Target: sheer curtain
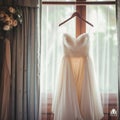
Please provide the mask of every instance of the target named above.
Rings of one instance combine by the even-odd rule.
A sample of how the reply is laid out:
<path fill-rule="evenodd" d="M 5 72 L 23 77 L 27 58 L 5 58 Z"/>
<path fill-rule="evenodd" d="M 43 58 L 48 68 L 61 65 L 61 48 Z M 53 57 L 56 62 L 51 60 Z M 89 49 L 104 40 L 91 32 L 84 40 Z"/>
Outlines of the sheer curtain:
<path fill-rule="evenodd" d="M 104 113 L 108 113 L 113 112 L 111 111 L 115 109 L 117 112 L 118 108 L 118 43 L 117 39 L 116 22 L 116 6 L 114 5 L 110 5 L 106 6 L 88 6 L 87 9 L 87 19 L 93 23 L 94 25 L 94 27 L 91 31 L 91 29 L 88 25 L 87 30 L 90 34 L 91 48 L 91 53 L 93 57 L 96 71 L 97 75 L 97 79 L 99 83 L 100 93 L 101 91 L 102 100 L 104 111 Z M 111 113 L 110 115 L 112 116 Z"/>
<path fill-rule="evenodd" d="M 75 10 L 75 7 L 71 6 L 54 6 L 50 5 L 52 6 L 43 6 L 42 11 L 42 30 L 41 49 L 41 65 L 40 72 L 41 70 L 40 83 L 40 112 L 39 110 L 40 119 L 46 119 L 50 118 L 51 114 L 50 115 L 51 111 L 52 96 L 54 95 L 55 85 L 57 75 L 60 62 L 61 58 L 62 50 L 62 39 L 63 33 L 67 32 L 75 36 L 75 19 L 71 20 L 69 23 L 64 26 L 58 27 L 59 23 L 63 21 L 64 19 L 69 17 Z"/>
<path fill-rule="evenodd" d="M 117 56 L 118 56 L 117 48 L 118 44 L 117 40 L 116 31 L 115 7 L 114 5 L 112 6 L 88 6 L 87 9 L 87 15 L 86 19 L 91 22 L 94 26 L 94 29 L 87 25 L 87 31 L 85 32 L 88 32 L 90 36 L 91 49 L 90 51 L 93 58 L 95 68 L 97 76 L 97 81 L 98 81 L 101 94 L 101 97 L 103 105 L 104 112 L 107 116 L 109 114 L 111 110 L 115 108 L 117 111 L 118 78 L 118 71 L 117 66 L 118 60 Z M 75 22 L 75 18 L 72 19 L 61 27 L 58 27 L 58 24 L 62 21 L 71 16 L 74 11 L 76 11 L 76 10 L 75 6 L 61 6 L 63 5 L 54 6 L 50 5 L 50 6 L 43 5 L 42 10 L 42 28 L 41 49 L 41 63 L 40 61 L 41 66 L 39 70 L 40 70 L 40 97 L 39 114 L 39 118 L 42 119 L 49 119 L 49 118 L 53 119 L 53 115 L 51 112 L 52 98 L 54 95 L 55 88 L 55 84 L 57 80 L 57 75 L 60 63 L 62 52 L 62 37 L 63 33 L 70 33 L 74 38 L 76 33 Z M 114 106 L 109 106 L 110 104 Z"/>

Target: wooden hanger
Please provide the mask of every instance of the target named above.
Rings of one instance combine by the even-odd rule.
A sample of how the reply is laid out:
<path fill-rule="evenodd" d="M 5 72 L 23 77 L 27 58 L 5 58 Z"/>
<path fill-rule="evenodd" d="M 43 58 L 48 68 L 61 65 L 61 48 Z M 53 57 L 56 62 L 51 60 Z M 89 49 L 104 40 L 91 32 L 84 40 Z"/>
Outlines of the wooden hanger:
<path fill-rule="evenodd" d="M 62 25 L 71 19 L 76 16 L 80 19 L 87 23 L 88 24 L 93 27 L 93 24 L 92 24 L 84 19 L 85 18 L 82 18 L 78 12 L 74 12 L 71 17 L 59 24 L 60 27 Z"/>

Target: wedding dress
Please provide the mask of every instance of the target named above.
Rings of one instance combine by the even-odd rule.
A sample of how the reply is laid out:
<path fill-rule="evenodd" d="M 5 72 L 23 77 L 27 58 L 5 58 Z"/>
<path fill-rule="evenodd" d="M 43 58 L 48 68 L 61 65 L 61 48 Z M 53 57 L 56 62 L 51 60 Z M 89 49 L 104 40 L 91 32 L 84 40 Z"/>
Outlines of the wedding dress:
<path fill-rule="evenodd" d="M 59 79 L 56 81 L 58 82 L 55 91 L 55 95 L 53 101 L 52 110 L 54 114 L 54 120 L 100 120 L 103 116 L 103 110 L 101 102 L 101 99 L 99 91 L 95 77 L 95 74 L 93 65 L 92 60 L 89 53 L 89 49 L 90 45 L 89 36 L 87 33 L 83 33 L 76 39 L 71 36 L 67 34 L 64 34 L 63 39 L 63 43 L 64 55 L 62 59 L 62 62 L 61 67 L 59 73 Z"/>

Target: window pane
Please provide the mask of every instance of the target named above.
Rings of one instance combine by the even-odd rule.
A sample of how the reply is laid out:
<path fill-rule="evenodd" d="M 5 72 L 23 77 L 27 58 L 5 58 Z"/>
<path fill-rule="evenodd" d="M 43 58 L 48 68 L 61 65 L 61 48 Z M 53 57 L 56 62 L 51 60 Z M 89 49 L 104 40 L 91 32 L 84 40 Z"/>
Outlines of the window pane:
<path fill-rule="evenodd" d="M 89 32 L 91 37 L 90 37 L 92 42 L 91 43 L 91 52 L 93 55 L 93 57 L 95 65 L 95 69 L 96 69 L 100 87 L 101 92 L 110 93 L 117 93 L 118 91 L 118 49 L 117 51 L 118 46 L 116 28 L 116 22 L 115 7 L 114 5 L 110 5 L 108 6 L 87 6 L 87 20 L 89 20 L 94 26 L 94 28 L 87 26 L 87 32 Z"/>

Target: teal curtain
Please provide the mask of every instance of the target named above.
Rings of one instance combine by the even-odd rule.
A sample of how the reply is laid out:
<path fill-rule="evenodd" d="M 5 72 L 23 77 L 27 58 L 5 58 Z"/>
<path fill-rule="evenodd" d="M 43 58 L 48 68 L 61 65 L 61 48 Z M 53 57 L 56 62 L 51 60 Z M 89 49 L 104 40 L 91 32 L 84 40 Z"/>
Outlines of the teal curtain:
<path fill-rule="evenodd" d="M 38 43 L 37 43 L 40 37 L 40 33 L 38 33 L 38 28 L 40 31 L 40 18 L 38 19 L 41 15 L 40 16 L 41 10 L 41 2 L 37 2 L 37 0 L 26 0 L 22 1 L 18 0 L 11 1 L 9 0 L 9 1 L 3 4 L 1 1 L 1 5 L 12 4 L 21 6 L 22 11 L 23 15 L 23 21 L 22 25 L 20 25 L 9 34 L 9 42 L 7 41 L 8 44 L 6 46 L 6 42 L 4 42 L 0 41 L 0 51 L 0 66 L 2 66 L 2 69 L 0 69 L 0 74 L 4 74 L 6 75 L 0 75 L 0 84 L 1 82 L 0 86 L 0 120 L 38 120 L 39 104 L 39 81 L 37 77 L 37 59 Z M 10 52 L 10 59 L 8 63 L 10 62 L 11 70 L 6 73 L 5 67 L 3 66 L 10 66 L 6 63 L 4 61 L 6 55 L 8 58 L 8 54 L 5 54 L 7 49 L 8 47 Z M 4 76 L 8 76 L 9 80 L 8 84 L 6 86 L 5 82 L 6 82 L 3 76 Z M 8 98 L 4 102 L 3 99 Z M 9 48 L 9 44 L 10 44 L 10 48 Z M 4 62 L 4 65 L 2 65 L 3 63 Z"/>

